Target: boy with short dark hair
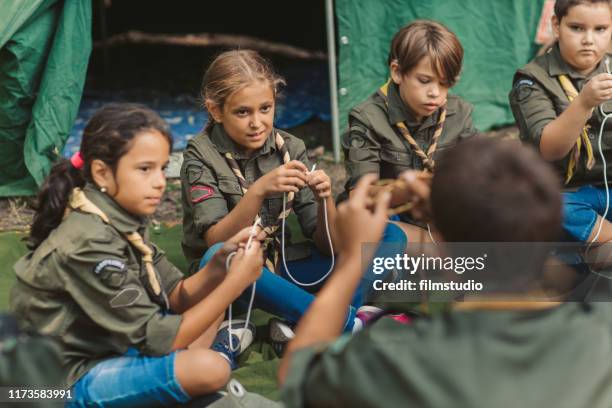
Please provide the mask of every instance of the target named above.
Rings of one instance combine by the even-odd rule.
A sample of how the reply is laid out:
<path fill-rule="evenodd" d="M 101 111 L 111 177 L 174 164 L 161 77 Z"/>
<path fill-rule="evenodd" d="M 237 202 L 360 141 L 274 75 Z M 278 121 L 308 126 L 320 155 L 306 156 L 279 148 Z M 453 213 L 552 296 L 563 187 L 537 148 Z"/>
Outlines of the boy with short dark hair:
<path fill-rule="evenodd" d="M 608 212 L 606 219 L 602 218 L 606 210 L 606 191 L 604 187 L 604 173 L 612 169 L 612 122 L 603 129 L 600 153 L 598 140 L 605 112 L 612 110 L 612 76 L 609 71 L 609 55 L 607 51 L 612 35 L 612 13 L 610 0 L 557 0 L 555 4 L 555 14 L 552 19 L 553 29 L 557 42 L 548 53 L 537 58 L 517 71 L 510 94 L 510 103 L 520 131 L 521 139 L 535 145 L 544 159 L 554 163 L 568 190 L 564 195 L 564 230 L 574 241 L 604 243 L 612 240 L 612 225 L 609 220 L 612 212 Z"/>
<path fill-rule="evenodd" d="M 390 319 L 381 319 L 356 335 L 339 337 L 344 317 L 327 311 L 342 311 L 361 276 L 361 242 L 374 242 L 380 237 L 390 196 L 380 196 L 373 214 L 369 209 L 368 188 L 374 177 L 367 175 L 360 181 L 349 201 L 338 208 L 338 229 L 345 246 L 334 273 L 298 326 L 296 337 L 289 346 L 279 372 L 279 379 L 284 385 L 283 399 L 287 406 L 434 407 L 488 407 L 499 406 L 544 407 L 612 407 L 612 313 L 607 305 L 597 304 L 586 307 L 582 304 L 529 300 L 525 293 L 517 293 L 517 302 L 459 302 L 450 310 L 427 319 L 416 319 L 411 325 L 402 325 Z M 561 198 L 556 176 L 549 166 L 534 152 L 515 142 L 476 138 L 460 144 L 444 153 L 430 186 L 411 171 L 403 175 L 415 202 L 421 203 L 419 213 L 429 213 L 440 236 L 447 241 L 497 242 L 508 240 L 536 242 L 555 241 L 560 230 Z"/>

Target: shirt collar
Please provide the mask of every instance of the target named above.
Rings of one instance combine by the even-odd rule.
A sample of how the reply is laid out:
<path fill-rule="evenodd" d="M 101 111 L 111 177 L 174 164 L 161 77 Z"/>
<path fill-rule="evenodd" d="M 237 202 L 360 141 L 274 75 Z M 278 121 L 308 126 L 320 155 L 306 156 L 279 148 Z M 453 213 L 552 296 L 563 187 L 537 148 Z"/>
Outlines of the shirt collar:
<path fill-rule="evenodd" d="M 239 145 L 236 144 L 227 134 L 222 125 L 214 124 L 211 132 L 210 133 L 210 138 L 217 149 L 222 155 L 228 152 L 232 153 L 234 159 L 239 160 L 248 158 Z M 273 136 L 276 131 L 273 127 L 271 134 L 266 139 L 264 145 L 251 157 L 255 157 L 269 153 L 271 150 L 276 149 Z"/>
<path fill-rule="evenodd" d="M 576 72 L 569 66 L 561 56 L 558 42 L 556 42 L 549 52 L 549 64 L 548 71 L 550 76 L 568 75 L 571 79 L 589 79 L 595 75 L 605 72 L 605 66 L 604 61 L 605 57 L 601 60 L 596 69 L 590 74 L 586 76 Z"/>
<path fill-rule="evenodd" d="M 409 128 L 413 129 L 415 128 L 422 129 L 434 126 L 437 122 L 439 114 L 439 110 L 429 116 L 420 124 L 414 117 L 414 115 L 402 100 L 399 91 L 399 86 L 392 81 L 391 80 L 388 89 L 388 103 L 389 119 L 392 124 L 395 124 L 399 122 L 404 122 Z M 455 113 L 455 108 L 449 107 L 447 102 L 447 117 Z"/>
<path fill-rule="evenodd" d="M 89 200 L 98 207 L 101 211 L 105 213 L 115 228 L 122 233 L 126 233 L 137 232 L 142 233 L 145 228 L 147 222 L 147 218 L 132 215 L 125 210 L 113 199 L 108 194 L 100 192 L 92 183 L 87 183 L 83 189 L 83 191 Z"/>

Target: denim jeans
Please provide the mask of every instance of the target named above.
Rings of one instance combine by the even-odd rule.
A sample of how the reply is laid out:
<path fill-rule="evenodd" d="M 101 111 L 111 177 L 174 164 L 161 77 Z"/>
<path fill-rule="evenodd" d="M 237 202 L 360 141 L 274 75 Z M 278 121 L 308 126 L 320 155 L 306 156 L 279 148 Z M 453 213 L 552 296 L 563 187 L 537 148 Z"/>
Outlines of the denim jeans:
<path fill-rule="evenodd" d="M 282 264 L 278 275 L 264 267 L 261 276 L 257 281 L 254 307 L 258 308 L 281 317 L 291 323 L 297 323 L 315 298 L 314 294 L 324 285 L 325 281 L 313 286 L 302 286 L 292 281 Z M 302 260 L 287 262 L 287 266 L 290 270 L 292 276 L 299 282 L 306 283 L 317 281 L 329 270 L 331 258 L 321 253 L 312 244 L 310 257 Z M 396 224 L 388 223 L 383 236 L 382 242 L 375 256 L 395 256 L 395 252 L 404 251 L 407 241 L 406 235 Z M 345 333 L 352 331 L 356 311 L 363 303 L 374 279 L 381 279 L 380 275 L 374 275 L 370 267 L 368 268 L 353 298 L 347 314 L 347 318 L 344 329 Z M 223 243 L 218 243 L 209 248 L 200 262 L 201 269 L 221 247 Z M 241 294 L 237 301 L 238 308 L 245 309 L 250 299 L 251 293 L 251 286 Z"/>
<path fill-rule="evenodd" d="M 573 192 L 567 192 L 563 193 L 563 204 L 564 210 L 563 229 L 570 235 L 572 239 L 581 242 L 587 241 L 594 227 L 596 227 L 597 215 L 603 216 L 606 205 L 605 189 L 601 188 L 597 188 L 590 185 L 586 185 Z M 612 220 L 612 210 L 608 212 L 606 219 Z"/>
<path fill-rule="evenodd" d="M 177 381 L 174 369 L 174 363 L 177 351 L 163 356 L 148 356 L 140 354 L 138 350 L 130 348 L 123 356 L 110 358 L 97 364 L 73 386 L 73 399 L 65 405 L 70 408 L 85 407 L 139 407 L 168 406 L 188 402 L 190 398 Z"/>

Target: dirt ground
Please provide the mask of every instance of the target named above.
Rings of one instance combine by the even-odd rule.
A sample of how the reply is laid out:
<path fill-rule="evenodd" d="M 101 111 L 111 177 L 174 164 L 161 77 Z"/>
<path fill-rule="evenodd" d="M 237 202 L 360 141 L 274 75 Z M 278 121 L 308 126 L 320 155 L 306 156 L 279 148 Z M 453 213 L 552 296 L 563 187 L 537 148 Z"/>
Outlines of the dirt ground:
<path fill-rule="evenodd" d="M 318 121 L 312 121 L 308 123 L 289 130 L 293 134 L 302 138 L 309 149 L 309 155 L 312 161 L 317 163 L 317 168 L 325 170 L 333 181 L 333 190 L 335 197 L 342 191 L 346 176 L 343 162 L 337 164 L 333 162 L 333 155 L 331 145 L 331 134 L 329 128 L 329 123 Z M 11 231 L 27 231 L 34 215 L 33 206 L 35 202 L 35 197 L 14 197 L 0 199 L 0 232 Z M 160 223 L 171 227 L 182 222 L 182 214 L 180 184 L 179 179 L 169 179 L 167 191 L 161 204 L 152 218 L 153 224 Z M 507 127 L 485 133 L 490 136 L 504 138 L 516 138 L 518 130 L 514 127 Z M 322 140 L 327 142 L 323 145 L 318 144 Z"/>

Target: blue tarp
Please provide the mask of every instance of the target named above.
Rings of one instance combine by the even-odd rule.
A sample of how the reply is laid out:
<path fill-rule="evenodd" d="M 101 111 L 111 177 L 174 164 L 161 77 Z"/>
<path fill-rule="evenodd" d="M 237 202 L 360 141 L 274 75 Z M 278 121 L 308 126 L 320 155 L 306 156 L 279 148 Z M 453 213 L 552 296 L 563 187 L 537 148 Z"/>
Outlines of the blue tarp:
<path fill-rule="evenodd" d="M 115 92 L 92 93 L 86 91 L 80 107 L 78 115 L 63 151 L 64 156 L 68 157 L 78 150 L 83 130 L 88 120 L 96 110 L 106 103 L 114 101 L 125 101 L 142 103 L 156 110 L 169 124 L 173 133 L 175 142 L 173 147 L 175 151 L 184 149 L 188 140 L 200 132 L 203 128 L 207 120 L 207 115 L 200 107 L 196 96 L 190 94 L 171 96 L 153 92 L 133 90 L 119 93 Z M 287 86 L 282 92 L 277 102 L 275 121 L 275 126 L 284 129 L 288 129 L 304 123 L 315 117 L 324 121 L 330 121 L 329 88 L 326 62 L 300 62 L 287 68 L 282 73 L 287 82 Z"/>

